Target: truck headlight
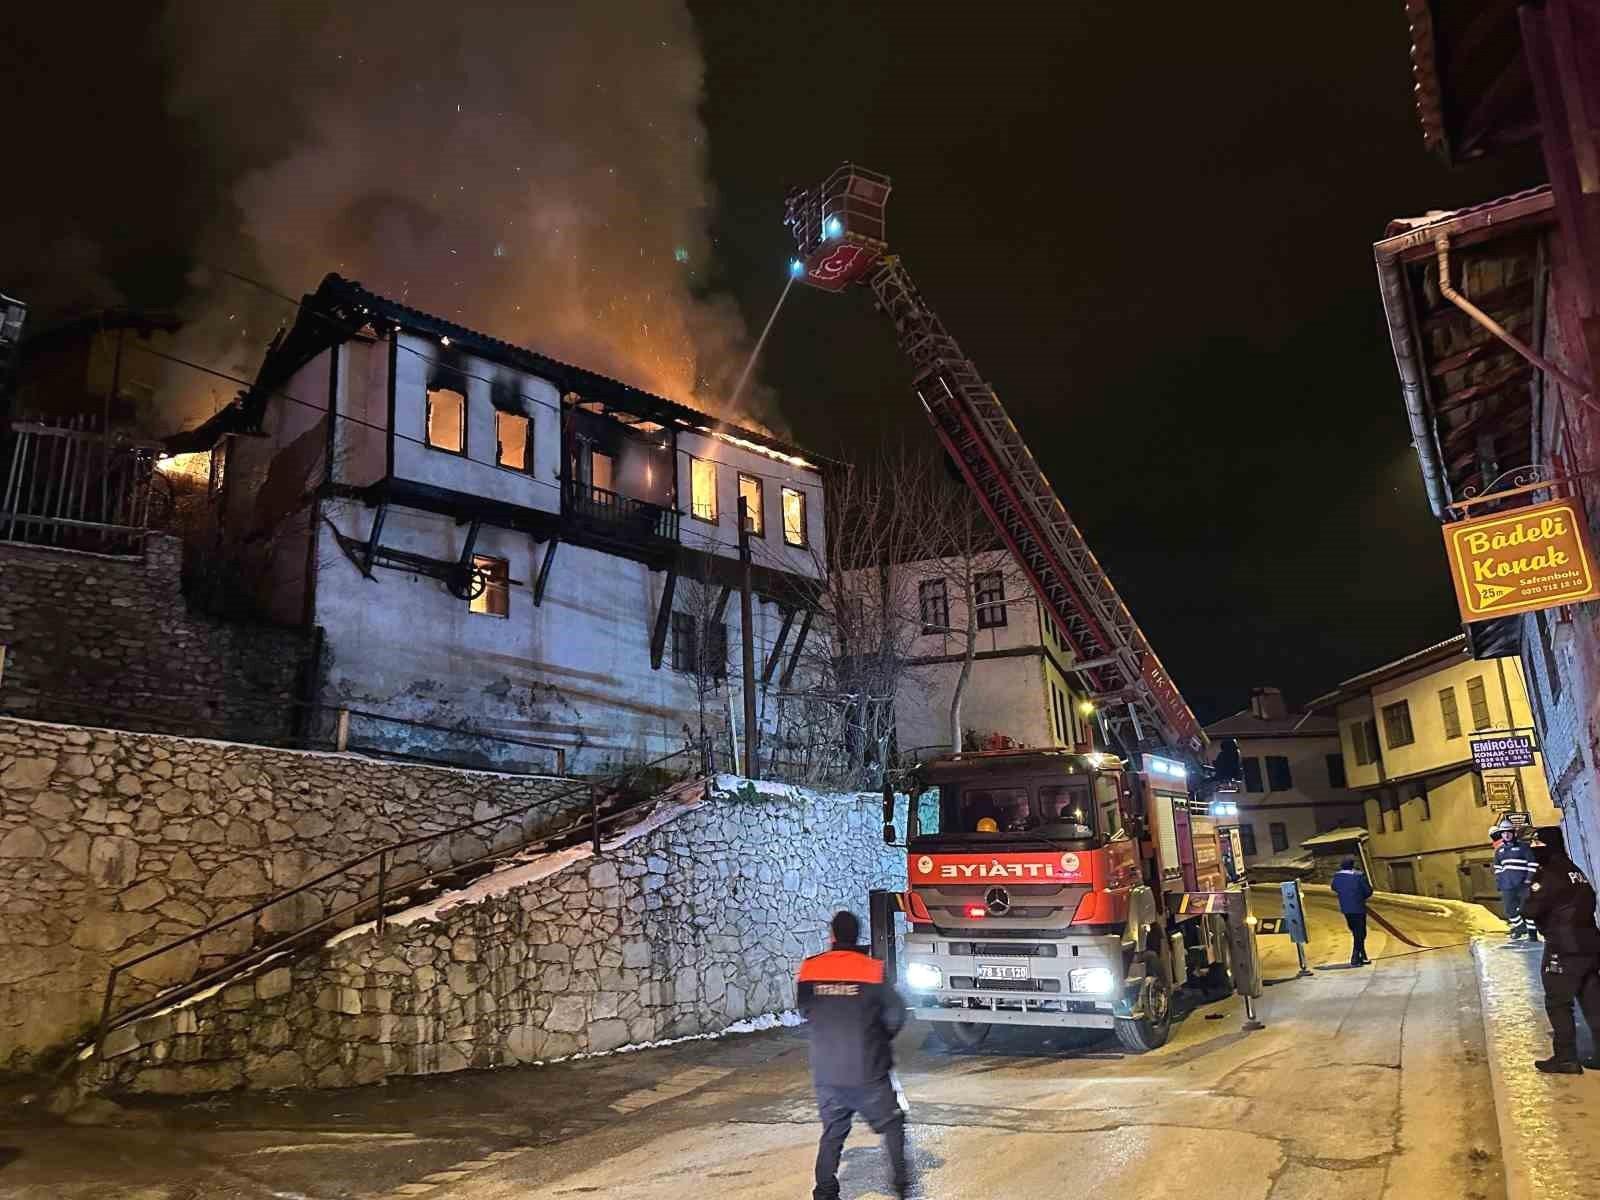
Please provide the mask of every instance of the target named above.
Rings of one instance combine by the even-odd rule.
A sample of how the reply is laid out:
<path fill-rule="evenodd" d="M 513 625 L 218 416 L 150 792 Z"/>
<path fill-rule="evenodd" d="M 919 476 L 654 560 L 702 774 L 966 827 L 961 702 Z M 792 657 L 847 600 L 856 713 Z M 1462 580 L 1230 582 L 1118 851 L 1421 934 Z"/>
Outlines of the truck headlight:
<path fill-rule="evenodd" d="M 906 982 L 908 987 L 914 990 L 935 990 L 942 987 L 942 971 L 937 967 L 924 962 L 909 962 L 906 968 Z"/>
<path fill-rule="evenodd" d="M 1101 994 L 1109 994 L 1115 990 L 1116 980 L 1111 970 L 1105 967 L 1091 967 L 1071 970 L 1069 974 L 1070 991 Z"/>

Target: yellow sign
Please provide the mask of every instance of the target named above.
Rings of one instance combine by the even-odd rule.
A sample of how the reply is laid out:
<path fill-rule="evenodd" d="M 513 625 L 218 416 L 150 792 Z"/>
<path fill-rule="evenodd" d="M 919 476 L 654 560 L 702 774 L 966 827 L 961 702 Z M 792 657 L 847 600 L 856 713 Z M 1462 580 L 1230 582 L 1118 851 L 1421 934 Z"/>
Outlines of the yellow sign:
<path fill-rule="evenodd" d="M 1499 812 L 1509 812 L 1517 807 L 1518 793 L 1517 779 L 1513 777 L 1484 777 L 1483 784 L 1485 799 L 1489 810 Z"/>
<path fill-rule="evenodd" d="M 1584 514 L 1575 500 L 1563 499 L 1443 526 L 1443 532 L 1454 585 L 1463 619 L 1472 622 L 1600 598 L 1593 557 L 1588 546 Z"/>

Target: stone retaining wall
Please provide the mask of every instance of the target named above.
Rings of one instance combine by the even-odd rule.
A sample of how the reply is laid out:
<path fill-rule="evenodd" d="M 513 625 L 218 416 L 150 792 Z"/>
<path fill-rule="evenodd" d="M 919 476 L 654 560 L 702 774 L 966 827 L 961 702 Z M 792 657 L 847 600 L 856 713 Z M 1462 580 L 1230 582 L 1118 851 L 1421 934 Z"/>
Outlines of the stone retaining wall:
<path fill-rule="evenodd" d="M 178 938 L 382 845 L 535 804 L 573 786 L 560 780 L 375 761 L 361 758 L 0 718 L 0 1008 L 0 1070 L 30 1070 L 40 1053 L 83 1033 L 95 1020 L 110 964 Z M 259 932 L 299 928 L 372 886 L 375 863 L 363 877 L 343 878 L 134 970 L 120 994 L 124 1001 L 143 998 L 245 949 Z M 555 815 L 556 805 L 426 849 L 430 867 L 469 861 L 493 846 L 515 845 Z M 413 850 L 399 855 L 400 867 L 417 860 Z"/>
<path fill-rule="evenodd" d="M 495 883 L 479 881 L 477 899 L 395 921 L 384 931 L 349 932 L 323 950 L 276 964 L 209 996 L 115 1032 L 97 1080 L 107 1090 L 185 1093 L 240 1087 L 345 1086 L 405 1075 L 517 1064 L 721 1029 L 742 1018 L 793 1006 L 793 975 L 800 958 L 824 948 L 828 917 L 841 906 L 865 915 L 869 887 L 904 888 L 904 853 L 882 845 L 878 796 L 820 796 L 772 789 L 759 793 L 749 787 L 722 793 L 595 859 L 584 850 L 563 852 L 565 867 L 541 878 L 550 863 L 512 868 Z"/>
<path fill-rule="evenodd" d="M 306 632 L 255 623 L 227 622 L 190 609 L 180 589 L 183 545 L 175 536 L 148 535 L 143 557 L 116 557 L 0 541 L 0 645 L 6 657 L 0 675 L 0 704 L 10 714 L 40 719 L 288 744 L 311 645 Z"/>

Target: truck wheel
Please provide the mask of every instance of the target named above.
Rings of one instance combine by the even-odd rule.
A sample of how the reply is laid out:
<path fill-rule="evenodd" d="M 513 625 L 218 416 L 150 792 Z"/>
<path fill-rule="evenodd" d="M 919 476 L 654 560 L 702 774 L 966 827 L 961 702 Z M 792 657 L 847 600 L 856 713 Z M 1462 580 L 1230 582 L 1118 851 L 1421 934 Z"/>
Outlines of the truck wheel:
<path fill-rule="evenodd" d="M 939 1022 L 938 1027 L 941 1037 L 949 1047 L 958 1049 L 975 1050 L 984 1043 L 990 1032 L 990 1025 L 981 1023 L 953 1022 Z"/>
<path fill-rule="evenodd" d="M 1147 972 L 1140 1006 L 1144 1014 L 1142 1018 L 1117 1018 L 1115 1025 L 1117 1037 L 1126 1049 L 1138 1053 L 1154 1050 L 1166 1042 L 1170 1034 L 1172 1014 L 1171 1004 L 1172 990 L 1166 972 L 1157 956 L 1148 953 L 1144 959 Z"/>

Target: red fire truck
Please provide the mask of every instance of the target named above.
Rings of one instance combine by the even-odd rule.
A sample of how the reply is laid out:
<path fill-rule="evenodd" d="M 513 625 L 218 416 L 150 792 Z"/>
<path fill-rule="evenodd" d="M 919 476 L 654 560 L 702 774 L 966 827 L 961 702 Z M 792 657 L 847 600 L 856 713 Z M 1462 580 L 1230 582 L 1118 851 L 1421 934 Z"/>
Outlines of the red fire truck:
<path fill-rule="evenodd" d="M 1216 824 L 1190 793 L 1189 768 L 1177 760 L 1146 753 L 1128 764 L 1113 755 L 1054 749 L 947 755 L 913 771 L 906 841 L 909 891 L 897 900 L 910 929 L 900 946 L 899 973 L 917 1013 L 961 1046 L 976 1046 L 996 1023 L 1114 1030 L 1124 1045 L 1139 1052 L 1159 1046 L 1168 1038 L 1174 991 L 1187 984 L 1222 994 L 1233 984 L 1234 941 L 1242 934 L 1243 894 L 1229 889 Z M 885 944 L 887 911 L 875 912 L 875 941 Z"/>
<path fill-rule="evenodd" d="M 913 388 L 952 464 L 1023 571 L 1060 635 L 1079 691 L 1094 714 L 1103 742 L 1121 755 L 1060 749 L 958 753 L 934 760 L 913 772 L 907 837 L 909 890 L 898 901 L 909 922 L 904 979 L 923 1017 L 940 1023 L 958 1043 L 977 1044 L 995 1023 L 1113 1028 L 1130 1049 L 1151 1049 L 1167 1040 L 1174 989 L 1194 981 L 1224 987 L 1234 961 L 1245 994 L 1255 994 L 1253 939 L 1247 936 L 1243 891 L 1226 889 L 1220 840 L 1205 803 L 1207 737 L 992 390 L 921 295 L 899 257 L 887 251 L 885 212 L 891 185 L 887 176 L 846 163 L 818 186 L 790 193 L 784 215 L 797 249 L 790 270 L 804 284 L 831 293 L 864 286 L 890 322 L 913 371 Z M 874 904 L 874 944 L 883 953 L 893 944 L 882 902 Z M 892 793 L 886 796 L 886 837 L 894 839 Z"/>

